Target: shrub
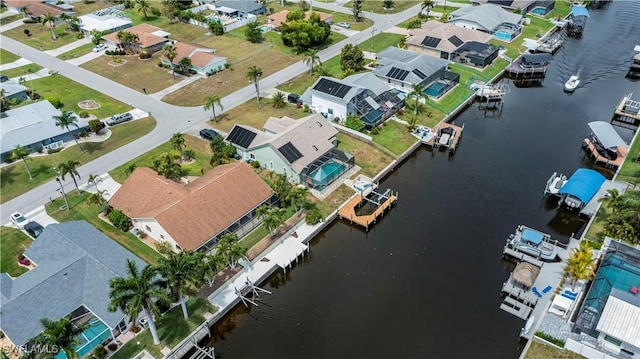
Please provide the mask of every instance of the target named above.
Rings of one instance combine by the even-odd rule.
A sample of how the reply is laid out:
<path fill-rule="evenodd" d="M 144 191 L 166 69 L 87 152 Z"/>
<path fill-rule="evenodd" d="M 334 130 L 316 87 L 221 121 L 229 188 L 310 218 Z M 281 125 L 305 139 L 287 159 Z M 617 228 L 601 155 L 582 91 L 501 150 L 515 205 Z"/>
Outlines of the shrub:
<path fill-rule="evenodd" d="M 41 98 L 41 95 L 36 92 L 34 92 L 29 90 L 27 91 L 28 97 L 32 100 L 37 100 Z"/>
<path fill-rule="evenodd" d="M 35 151 L 39 153 L 43 153 L 43 147 L 41 146 L 37 146 L 35 150 Z"/>
<path fill-rule="evenodd" d="M 46 99 L 57 109 L 60 109 L 64 105 L 60 100 L 59 98 L 55 97 L 50 97 Z"/>
<path fill-rule="evenodd" d="M 30 30 L 28 29 L 24 29 L 23 33 L 24 31 L 24 33 L 27 37 L 31 36 Z"/>
<path fill-rule="evenodd" d="M 81 118 L 88 118 L 89 116 L 88 112 L 86 111 L 82 111 L 78 113 L 78 116 Z"/>
<path fill-rule="evenodd" d="M 108 214 L 108 218 L 115 227 L 123 231 L 128 231 L 131 226 L 131 221 L 129 217 L 125 215 L 122 211 L 115 209 Z"/>
<path fill-rule="evenodd" d="M 157 65 L 159 66 L 157 67 L 164 67 L 164 65 L 161 60 L 159 60 Z"/>
<path fill-rule="evenodd" d="M 9 104 L 12 106 L 15 106 L 19 104 L 20 102 L 21 101 L 17 98 L 12 98 L 9 100 Z"/>
<path fill-rule="evenodd" d="M 320 212 L 317 208 L 311 208 L 306 214 L 305 218 L 305 222 L 310 225 L 314 225 L 322 221 L 322 216 Z"/>
<path fill-rule="evenodd" d="M 260 165 L 259 161 L 255 160 L 251 163 L 251 164 L 253 168 L 259 168 L 260 166 Z"/>
<path fill-rule="evenodd" d="M 3 162 L 10 164 L 10 163 L 14 162 L 14 159 L 12 155 L 8 154 L 3 156 Z"/>
<path fill-rule="evenodd" d="M 379 130 L 378 127 L 374 127 L 371 131 L 372 136 L 373 135 L 377 135 L 379 134 Z"/>
<path fill-rule="evenodd" d="M 346 119 L 345 125 L 346 127 L 356 131 L 362 132 L 365 128 L 365 124 L 355 115 L 348 115 Z"/>
<path fill-rule="evenodd" d="M 77 39 L 82 39 L 84 38 L 84 34 L 81 32 L 80 32 L 75 35 Z"/>
<path fill-rule="evenodd" d="M 150 11 L 152 15 L 157 16 L 161 16 L 162 14 L 161 10 L 156 7 L 151 7 Z"/>
<path fill-rule="evenodd" d="M 107 354 L 107 352 L 105 348 L 101 345 L 98 345 L 93 351 L 93 357 L 96 359 L 102 359 L 106 358 Z M 89 0 L 84 0 L 87 1 Z"/>
<path fill-rule="evenodd" d="M 80 137 L 86 137 L 88 136 L 88 132 L 84 129 L 82 129 L 79 134 Z"/>
<path fill-rule="evenodd" d="M 167 255 L 174 251 L 173 250 L 171 244 L 167 241 L 160 241 L 155 243 L 156 250 L 160 253 L 164 255 Z"/>
<path fill-rule="evenodd" d="M 34 18 L 28 17 L 30 18 L 27 18 L 23 19 L 23 23 L 38 23 L 38 20 Z M 29 36 L 31 35 L 26 35 Z"/>
<path fill-rule="evenodd" d="M 151 53 L 150 53 L 147 51 L 143 51 L 139 54 L 139 58 L 142 59 L 148 59 L 152 57 Z"/>
<path fill-rule="evenodd" d="M 58 148 L 54 149 L 49 149 L 47 150 L 47 154 L 52 154 L 60 152 L 63 149 L 61 148 Z"/>
<path fill-rule="evenodd" d="M 95 119 L 96 120 L 91 120 L 88 122 L 90 130 L 91 131 L 95 133 L 97 133 L 105 127 L 105 125 L 102 121 Z"/>
<path fill-rule="evenodd" d="M 114 50 L 106 50 L 105 53 L 107 55 L 124 55 L 127 53 L 123 50 L 121 49 L 118 49 Z"/>
<path fill-rule="evenodd" d="M 183 151 L 185 157 L 191 159 L 195 158 L 195 150 L 188 148 Z"/>
<path fill-rule="evenodd" d="M 565 341 L 561 340 L 541 331 L 539 331 L 534 334 L 537 336 L 560 347 L 563 348 L 565 344 Z"/>

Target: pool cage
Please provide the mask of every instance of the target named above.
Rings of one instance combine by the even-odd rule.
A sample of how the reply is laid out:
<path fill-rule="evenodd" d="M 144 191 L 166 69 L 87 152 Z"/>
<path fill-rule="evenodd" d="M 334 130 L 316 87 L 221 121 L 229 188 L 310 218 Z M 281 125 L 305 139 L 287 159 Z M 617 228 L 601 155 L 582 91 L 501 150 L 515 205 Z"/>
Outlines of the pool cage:
<path fill-rule="evenodd" d="M 617 297 L 624 297 L 628 295 L 634 295 L 629 292 L 640 283 L 640 251 L 619 242 L 611 241 L 609 248 L 603 257 L 594 279 L 578 313 L 573 331 L 577 333 L 585 333 L 593 337 L 598 337 L 599 334 L 596 328 L 608 299 L 611 294 Z"/>
<path fill-rule="evenodd" d="M 503 23 L 495 30 L 494 37 L 502 41 L 507 42 L 511 42 L 521 34 L 522 30 L 522 26 L 515 24 L 507 23 Z"/>
<path fill-rule="evenodd" d="M 429 85 L 423 92 L 423 93 L 432 98 L 438 99 L 445 94 L 459 83 L 460 75 L 454 72 L 449 71 L 445 71 L 441 77 Z"/>
<path fill-rule="evenodd" d="M 312 163 L 301 175 L 304 184 L 306 184 L 309 188 L 321 191 L 323 190 L 343 174 L 354 166 L 354 159 L 353 155 L 347 153 L 334 148 L 327 152 Z"/>
<path fill-rule="evenodd" d="M 399 109 L 404 107 L 405 96 L 394 91 L 390 90 L 382 93 L 374 98 L 370 96 L 363 96 L 356 99 L 355 108 L 357 114 L 364 123 L 366 128 L 369 130 L 381 124 L 394 114 Z"/>

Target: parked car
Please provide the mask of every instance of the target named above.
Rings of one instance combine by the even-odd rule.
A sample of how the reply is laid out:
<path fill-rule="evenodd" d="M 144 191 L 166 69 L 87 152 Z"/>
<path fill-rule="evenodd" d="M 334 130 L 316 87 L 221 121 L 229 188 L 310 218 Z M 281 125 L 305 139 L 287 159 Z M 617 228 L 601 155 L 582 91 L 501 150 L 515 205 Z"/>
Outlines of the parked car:
<path fill-rule="evenodd" d="M 94 47 L 92 51 L 95 52 L 99 52 L 106 49 L 107 47 L 108 46 L 104 43 L 100 43 Z"/>
<path fill-rule="evenodd" d="M 339 22 L 335 25 L 348 29 L 350 28 L 350 27 L 349 23 L 345 22 Z"/>
<path fill-rule="evenodd" d="M 288 93 L 287 100 L 291 103 L 296 103 L 300 102 L 300 95 L 294 93 L 290 93 L 289 95 Z"/>
<path fill-rule="evenodd" d="M 110 119 L 106 121 L 107 125 L 112 126 L 125 122 L 129 121 L 133 119 L 133 116 L 129 113 L 124 113 L 116 115 L 115 115 L 110 118 Z"/>
<path fill-rule="evenodd" d="M 20 212 L 15 212 L 10 215 L 10 219 L 12 223 L 18 227 L 18 228 L 23 229 L 25 225 L 29 222 Z"/>
<path fill-rule="evenodd" d="M 210 141 L 219 135 L 219 133 L 211 129 L 202 129 L 199 133 L 202 138 Z"/>
<path fill-rule="evenodd" d="M 28 234 L 34 238 L 36 238 L 41 234 L 44 229 L 44 227 L 38 223 L 33 221 L 28 223 L 24 226 L 24 228 Z"/>
<path fill-rule="evenodd" d="M 9 77 L 7 75 L 1 74 L 0 75 L 0 82 L 5 82 L 9 80 Z"/>

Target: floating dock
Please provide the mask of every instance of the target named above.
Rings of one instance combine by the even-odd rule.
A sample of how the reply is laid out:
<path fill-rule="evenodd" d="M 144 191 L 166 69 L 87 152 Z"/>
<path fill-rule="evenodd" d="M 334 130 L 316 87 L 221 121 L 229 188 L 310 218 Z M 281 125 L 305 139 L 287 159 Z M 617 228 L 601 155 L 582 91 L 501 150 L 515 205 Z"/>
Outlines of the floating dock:
<path fill-rule="evenodd" d="M 633 129 L 637 129 L 640 125 L 640 101 L 636 101 L 632 99 L 633 93 L 631 93 L 625 96 L 624 96 L 615 110 L 612 118 L 611 123 L 624 127 Z"/>
<path fill-rule="evenodd" d="M 633 58 L 628 72 L 626 76 L 630 78 L 639 79 L 640 79 L 640 45 L 636 45 L 634 48 L 634 51 L 638 52 Z"/>
<path fill-rule="evenodd" d="M 372 190 L 368 196 L 364 196 L 360 193 L 355 194 L 352 199 L 339 209 L 338 213 L 338 217 L 348 220 L 352 223 L 358 224 L 368 230 L 371 225 L 375 224 L 378 218 L 384 214 L 385 210 L 389 209 L 397 200 L 397 194 L 393 194 L 391 190 L 387 189 L 384 194 Z M 365 203 L 370 203 L 376 206 L 375 210 L 369 214 L 358 215 L 356 210 Z"/>

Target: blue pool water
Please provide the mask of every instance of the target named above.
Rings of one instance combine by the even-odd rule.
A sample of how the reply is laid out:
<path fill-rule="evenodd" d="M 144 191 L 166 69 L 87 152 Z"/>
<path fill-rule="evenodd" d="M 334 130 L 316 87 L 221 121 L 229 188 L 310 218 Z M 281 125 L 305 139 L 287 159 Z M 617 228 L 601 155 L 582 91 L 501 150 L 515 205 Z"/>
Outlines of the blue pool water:
<path fill-rule="evenodd" d="M 507 32 L 498 31 L 493 35 L 498 39 L 506 41 L 510 41 L 511 39 L 511 34 Z"/>
<path fill-rule="evenodd" d="M 445 90 L 447 86 L 446 84 L 445 84 L 437 82 L 430 84 L 424 91 L 425 94 L 432 97 L 439 97 Z"/>
<path fill-rule="evenodd" d="M 265 25 L 263 25 L 259 27 L 260 31 L 263 33 L 269 32 L 270 30 L 269 26 Z"/>
<path fill-rule="evenodd" d="M 537 15 L 546 15 L 547 11 L 547 9 L 543 7 L 535 7 L 531 12 Z"/>
<path fill-rule="evenodd" d="M 90 326 L 81 333 L 82 344 L 81 344 L 75 348 L 78 354 L 80 358 L 87 354 L 102 342 L 111 336 L 109 328 L 102 322 L 98 320 L 90 321 Z M 66 354 L 61 350 L 55 357 L 54 359 L 67 359 Z"/>
<path fill-rule="evenodd" d="M 344 164 L 334 161 L 328 161 L 310 174 L 311 179 L 312 179 L 315 186 L 324 186 L 339 176 L 343 171 L 345 167 Z"/>

